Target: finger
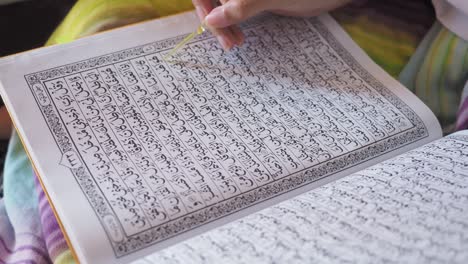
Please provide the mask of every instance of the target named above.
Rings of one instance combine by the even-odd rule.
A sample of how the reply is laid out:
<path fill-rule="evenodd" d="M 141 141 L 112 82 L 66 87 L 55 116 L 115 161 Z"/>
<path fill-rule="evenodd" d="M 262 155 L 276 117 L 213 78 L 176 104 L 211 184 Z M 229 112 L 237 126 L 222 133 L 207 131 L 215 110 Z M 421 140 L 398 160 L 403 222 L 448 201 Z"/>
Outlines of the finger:
<path fill-rule="evenodd" d="M 237 26 L 231 26 L 229 27 L 217 29 L 211 29 L 211 30 L 216 37 L 217 39 L 220 43 L 225 51 L 229 50 L 235 46 L 239 46 L 243 43 L 244 39 L 244 35 L 243 34 Z"/>
<path fill-rule="evenodd" d="M 226 52 L 236 45 L 238 41 L 235 35 L 233 34 L 229 28 L 218 28 L 220 29 L 215 28 L 211 28 L 209 29 L 216 38 Z"/>
<path fill-rule="evenodd" d="M 244 35 L 240 29 L 237 25 L 232 25 L 234 26 L 227 27 L 226 30 L 230 31 L 230 34 L 232 34 L 234 43 L 232 44 L 239 46 L 244 42 Z M 222 5 L 226 4 L 226 3 L 231 0 L 219 0 L 219 1 Z"/>
<path fill-rule="evenodd" d="M 215 29 L 215 31 L 221 31 L 221 33 L 220 34 L 216 36 L 218 40 L 222 46 L 225 51 L 227 51 L 233 48 L 237 43 L 238 42 L 236 37 L 233 33 L 230 28 L 224 28 L 222 29 Z"/>
<path fill-rule="evenodd" d="M 192 0 L 192 2 L 195 8 L 197 14 L 201 22 L 202 21 L 203 21 L 208 13 L 212 11 L 213 9 L 213 5 L 211 0 Z"/>
<path fill-rule="evenodd" d="M 235 45 L 240 46 L 244 43 L 245 37 L 239 26 L 235 25 L 231 26 L 229 28 L 233 35 L 236 41 Z"/>
<path fill-rule="evenodd" d="M 223 49 L 228 50 L 232 48 L 237 42 L 237 40 L 233 34 L 231 33 L 226 29 L 208 28 L 216 37 L 219 42 L 223 48 Z M 207 15 L 209 11 L 211 11 L 213 7 L 212 5 L 212 1 L 210 0 L 193 0 L 193 3 L 195 7 L 197 14 L 201 21 L 203 21 Z"/>
<path fill-rule="evenodd" d="M 251 0 L 230 0 L 225 4 L 221 6 L 214 8 L 208 15 L 205 19 L 206 24 L 211 27 L 216 28 L 222 28 L 237 24 L 258 13 L 264 10 L 265 1 Z"/>

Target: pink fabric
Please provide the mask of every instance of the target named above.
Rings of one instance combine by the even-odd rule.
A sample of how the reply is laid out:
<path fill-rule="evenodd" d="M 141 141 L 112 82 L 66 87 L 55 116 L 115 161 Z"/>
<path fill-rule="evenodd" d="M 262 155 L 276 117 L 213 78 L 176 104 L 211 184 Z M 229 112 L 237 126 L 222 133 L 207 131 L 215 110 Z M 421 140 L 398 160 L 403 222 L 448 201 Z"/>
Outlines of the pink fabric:
<path fill-rule="evenodd" d="M 26 199 L 23 201 L 15 201 L 15 206 L 7 206 L 4 200 L 0 200 L 0 264 L 26 263 L 41 264 L 53 263 L 56 258 L 67 250 L 68 246 L 43 190 L 36 176 L 31 172 L 31 178 L 34 178 L 34 183 L 30 185 L 24 184 L 25 188 L 31 187 L 30 189 L 33 199 Z"/>
<path fill-rule="evenodd" d="M 465 97 L 461 105 L 458 113 L 457 116 L 456 130 L 461 130 L 468 129 L 468 97 Z"/>

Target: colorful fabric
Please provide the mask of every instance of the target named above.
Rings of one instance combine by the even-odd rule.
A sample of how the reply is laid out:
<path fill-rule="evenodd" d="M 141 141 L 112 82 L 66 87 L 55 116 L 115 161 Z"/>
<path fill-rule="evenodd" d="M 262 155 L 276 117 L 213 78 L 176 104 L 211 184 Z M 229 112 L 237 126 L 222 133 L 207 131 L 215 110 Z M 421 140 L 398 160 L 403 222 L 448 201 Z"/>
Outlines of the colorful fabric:
<path fill-rule="evenodd" d="M 396 79 L 412 55 L 428 30 L 434 22 L 434 17 L 431 7 L 426 5 L 420 1 L 392 0 L 390 1 L 368 1 L 365 5 L 359 4 L 359 1 L 354 1 L 353 4 L 332 12 L 332 15 L 357 44 L 380 66 Z"/>
<path fill-rule="evenodd" d="M 468 128 L 468 99 L 459 107 L 461 88 L 466 80 L 466 42 L 459 39 L 437 23 L 432 28 L 416 51 L 419 40 L 427 30 L 423 27 L 413 26 L 427 23 L 391 18 L 388 13 L 379 12 L 367 6 L 364 13 L 361 9 L 353 7 L 332 13 L 353 38 L 378 63 L 395 77 L 404 68 L 401 78 L 404 83 L 427 103 L 441 118 L 449 123 L 455 120 L 455 114 L 459 111 L 458 128 Z M 74 263 L 71 251 L 67 247 L 65 240 L 44 193 L 35 176 L 17 135 L 14 133 L 11 139 L 4 172 L 4 199 L 0 201 L 0 263 Z M 64 43 L 97 31 L 190 9 L 191 5 L 190 0 L 138 0 L 134 1 L 122 0 L 81 0 L 75 6 L 47 43 L 50 44 Z M 414 5 L 413 1 L 396 1 L 404 4 L 400 11 L 393 9 L 398 15 L 393 17 L 401 17 L 401 12 L 406 12 L 407 17 L 415 18 L 414 12 L 408 12 L 408 5 Z M 406 67 L 404 67 L 412 53 L 415 53 Z"/>
<path fill-rule="evenodd" d="M 38 197 L 35 191 L 35 185 L 33 176 L 31 166 L 16 133 L 14 133 L 11 138 L 4 171 L 4 199 L 0 201 L 0 263 L 24 263 L 31 259 L 36 263 L 50 263 L 50 259 L 44 239 L 38 208 Z"/>
<path fill-rule="evenodd" d="M 409 62 L 400 75 L 400 80 L 403 84 L 417 95 L 437 116 L 446 133 L 453 132 L 458 112 L 460 112 L 461 96 L 468 79 L 468 41 L 462 39 L 448 30 L 438 22 L 436 22 L 421 43 Z M 462 119 L 466 120 L 466 116 L 460 116 L 459 122 L 463 123 Z M 466 105 L 462 107 L 466 110 Z M 465 113 L 463 109 L 461 113 Z M 460 128 L 464 127 L 459 125 Z"/>
<path fill-rule="evenodd" d="M 145 20 L 169 15 L 193 9 L 193 7 L 190 0 L 131 0 L 79 0 L 69 13 L 65 19 L 52 35 L 46 45 L 64 43 L 69 42 L 81 37 L 100 31 Z"/>
<path fill-rule="evenodd" d="M 455 129 L 456 131 L 460 130 L 464 130 L 468 129 L 468 80 L 464 88 L 461 98 L 461 102 L 457 116 L 456 126 Z"/>
<path fill-rule="evenodd" d="M 72 255 L 69 249 L 66 241 L 61 230 L 53 211 L 48 201 L 45 193 L 42 188 L 36 175 L 34 175 L 35 183 L 36 194 L 38 198 L 38 208 L 40 216 L 40 223 L 42 228 L 43 238 L 44 239 L 48 254 L 51 260 L 54 260 L 54 263 L 70 263 L 74 260 Z"/>

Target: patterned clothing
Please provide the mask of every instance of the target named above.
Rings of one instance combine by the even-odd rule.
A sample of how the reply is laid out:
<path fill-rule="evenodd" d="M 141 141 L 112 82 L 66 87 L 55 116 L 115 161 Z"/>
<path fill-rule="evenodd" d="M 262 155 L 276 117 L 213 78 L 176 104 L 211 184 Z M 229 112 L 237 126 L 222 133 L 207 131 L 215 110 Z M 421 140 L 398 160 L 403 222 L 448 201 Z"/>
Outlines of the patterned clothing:
<path fill-rule="evenodd" d="M 464 109 L 461 96 L 468 79 L 468 41 L 462 39 L 448 30 L 438 22 L 436 22 L 421 43 L 409 62 L 400 75 L 400 81 L 417 95 L 437 116 L 446 133 L 453 132 L 460 104 Z M 463 128 L 463 122 L 460 120 L 458 130 Z"/>
<path fill-rule="evenodd" d="M 418 47 L 419 37 L 428 29 L 415 27 L 415 23 L 401 20 L 401 13 L 405 13 L 411 18 L 415 17 L 414 12 L 408 12 L 408 6 L 421 10 L 427 6 L 415 6 L 414 1 L 383 1 L 378 3 L 399 5 L 400 10 L 394 9 L 397 19 L 390 17 L 386 8 L 385 12 L 365 6 L 358 8 L 352 7 L 332 13 L 359 45 L 379 64 L 395 77 L 403 69 L 399 79 L 423 100 L 437 115 L 443 124 L 447 124 L 448 129 L 452 128 L 451 124 L 455 122 L 457 129 L 468 129 L 468 86 L 466 86 L 468 67 L 467 42 L 462 40 L 438 23 L 434 25 Z M 71 251 L 67 247 L 65 240 L 44 193 L 34 174 L 18 136 L 14 133 L 10 141 L 4 173 L 5 197 L 0 202 L 0 263 L 74 263 Z M 191 9 L 191 0 L 138 0 L 134 1 L 122 0 L 80 0 L 52 36 L 48 44 L 64 43 L 99 30 Z M 413 52 L 414 54 L 405 68 L 404 66 Z M 367 12 L 355 12 L 363 9 Z M 401 26 L 395 27 L 396 22 Z M 466 91 L 462 92 L 464 86 Z"/>

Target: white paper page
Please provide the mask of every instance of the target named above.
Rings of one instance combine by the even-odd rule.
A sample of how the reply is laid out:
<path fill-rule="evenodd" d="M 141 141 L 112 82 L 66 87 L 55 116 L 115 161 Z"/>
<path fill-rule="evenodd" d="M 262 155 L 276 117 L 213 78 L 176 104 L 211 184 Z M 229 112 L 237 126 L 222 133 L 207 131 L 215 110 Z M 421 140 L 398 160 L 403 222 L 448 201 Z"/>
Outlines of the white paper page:
<path fill-rule="evenodd" d="M 370 168 L 321 187 L 292 199 L 197 237 L 136 262 L 133 264 L 154 263 L 221 263 L 264 263 L 468 263 L 468 131 L 445 137 L 445 138 Z"/>
<path fill-rule="evenodd" d="M 213 36 L 206 34 L 196 38 L 182 51 L 178 62 L 169 63 L 162 60 L 163 55 L 198 25 L 196 15 L 189 13 L 83 39 L 71 44 L 34 51 L 5 59 L 0 64 L 0 79 L 5 100 L 76 252 L 83 263 L 125 263 L 269 206 L 423 144 L 440 137 L 441 130 L 433 114 L 413 95 L 374 64 L 329 17 L 298 19 L 266 16 L 258 17 L 243 26 L 247 38 L 244 46 L 225 55 Z"/>

